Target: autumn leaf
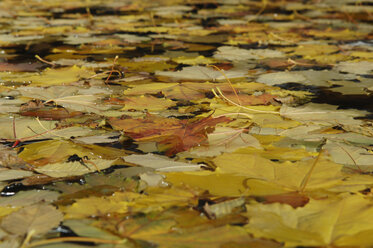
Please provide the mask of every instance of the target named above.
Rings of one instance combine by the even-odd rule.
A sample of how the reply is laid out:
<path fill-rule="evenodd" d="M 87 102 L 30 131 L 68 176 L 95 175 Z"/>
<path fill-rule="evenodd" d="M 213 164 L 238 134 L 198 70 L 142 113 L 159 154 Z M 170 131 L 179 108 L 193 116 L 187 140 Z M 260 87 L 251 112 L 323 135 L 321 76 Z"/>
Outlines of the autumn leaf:
<path fill-rule="evenodd" d="M 251 233 L 258 237 L 269 237 L 284 243 L 288 246 L 320 246 L 331 245 L 344 246 L 343 239 L 348 240 L 348 245 L 360 246 L 365 243 L 364 239 L 352 239 L 363 232 L 368 233 L 373 227 L 370 220 L 373 209 L 370 202 L 358 195 L 347 195 L 340 199 L 311 200 L 305 207 L 294 209 L 287 205 L 282 205 L 277 203 L 264 206 L 262 205 L 247 205 L 248 211 L 247 215 L 251 218 L 246 228 Z"/>
<path fill-rule="evenodd" d="M 226 226 L 209 229 L 201 231 L 202 230 L 188 230 L 171 231 L 172 224 L 175 223 L 171 220 L 163 220 L 159 221 L 154 221 L 150 225 L 146 225 L 146 230 L 140 230 L 129 236 L 135 239 L 145 240 L 150 242 L 159 244 L 162 247 L 207 247 L 220 247 L 224 244 L 228 244 L 232 240 L 239 242 L 251 240 L 243 228 L 232 226 Z M 123 223 L 123 228 L 126 223 Z M 122 233 L 126 235 L 126 232 Z"/>
<path fill-rule="evenodd" d="M 108 122 L 116 130 L 123 130 L 125 134 L 137 141 L 155 141 L 164 146 L 168 154 L 172 154 L 189 149 L 206 141 L 208 132 L 218 123 L 231 121 L 230 119 L 225 117 L 214 118 L 210 117 L 194 120 L 180 120 L 172 118 L 167 118 L 157 117 L 153 115 L 148 115 L 143 119 L 128 118 L 124 119 L 110 118 Z"/>
<path fill-rule="evenodd" d="M 114 197 L 93 197 L 78 199 L 70 206 L 66 207 L 61 207 L 62 212 L 65 214 L 65 219 L 81 218 L 98 216 L 117 213 L 126 213 L 128 210 L 128 203 L 124 201 L 118 195 Z"/>
<path fill-rule="evenodd" d="M 138 155 L 132 154 L 134 155 L 127 156 L 123 158 L 126 162 L 128 162 L 146 167 L 155 169 L 157 171 L 169 172 L 172 171 L 191 171 L 200 170 L 201 166 L 196 164 L 174 161 L 166 157 L 163 157 L 152 154 L 142 155 Z"/>
<path fill-rule="evenodd" d="M 29 0 L 16 5 L 13 1 L 0 1 L 0 17 L 3 25 L 0 37 L 0 218 L 0 247 L 154 247 L 214 247 L 218 248 L 259 247 L 371 247 L 373 243 L 371 191 L 373 186 L 372 167 L 373 136 L 372 113 L 373 32 L 371 27 L 373 8 L 368 1 L 267 1 L 192 1 L 171 0 L 149 1 L 43 1 Z"/>
<path fill-rule="evenodd" d="M 211 194 L 219 196 L 241 196 L 245 194 L 247 190 L 245 186 L 246 177 L 239 175 L 225 174 L 221 174 L 215 173 L 208 171 L 202 171 L 200 172 L 194 172 L 174 173 L 176 172 L 165 173 L 166 178 L 165 180 L 175 186 L 190 185 L 188 186 L 196 187 L 201 189 L 206 190 Z"/>
<path fill-rule="evenodd" d="M 227 173 L 236 175 L 245 176 L 250 180 L 254 179 L 253 184 L 256 178 L 258 180 L 262 180 L 267 183 L 272 183 L 276 184 L 284 189 L 291 191 L 303 190 L 301 186 L 304 179 L 315 161 L 316 163 L 306 187 L 307 190 L 325 188 L 341 183 L 343 177 L 341 172 L 342 166 L 323 158 L 319 160 L 310 159 L 293 163 L 289 162 L 281 163 L 271 162 L 273 161 L 252 154 L 238 153 L 234 153 L 232 154 L 224 154 L 215 158 L 214 161 L 218 167 L 220 173 Z M 251 187 L 252 193 L 255 194 L 255 190 Z"/>
<path fill-rule="evenodd" d="M 33 110 L 23 111 L 19 113 L 23 116 L 27 116 L 38 117 L 43 119 L 52 120 L 59 120 L 80 116 L 84 113 L 77 111 L 73 111 L 71 112 L 66 109 L 62 108 L 46 108 L 44 109 Z"/>
<path fill-rule="evenodd" d="M 24 235 L 28 233 L 32 233 L 33 235 L 42 234 L 59 225 L 59 224 L 63 219 L 63 214 L 54 207 L 48 205 L 40 204 L 26 207 L 14 212 L 2 219 L 1 223 L 1 227 L 7 231 L 13 234 L 20 235 Z"/>
<path fill-rule="evenodd" d="M 47 175 L 51 177 L 66 177 L 82 175 L 105 169 L 110 167 L 114 161 L 113 160 L 94 159 L 88 160 L 75 161 L 60 163 L 50 163 L 41 167 L 34 169 L 38 172 Z"/>
<path fill-rule="evenodd" d="M 25 73 L 18 75 L 12 75 L 3 73 L 0 73 L 1 77 L 5 79 L 10 80 L 21 82 L 26 80 L 32 82 L 32 85 L 37 86 L 59 85 L 64 84 L 70 84 L 79 80 L 79 79 L 86 78 L 93 75 L 94 73 L 84 68 L 74 66 L 71 67 L 55 69 L 48 68 L 43 71 L 41 75 L 34 73 Z"/>

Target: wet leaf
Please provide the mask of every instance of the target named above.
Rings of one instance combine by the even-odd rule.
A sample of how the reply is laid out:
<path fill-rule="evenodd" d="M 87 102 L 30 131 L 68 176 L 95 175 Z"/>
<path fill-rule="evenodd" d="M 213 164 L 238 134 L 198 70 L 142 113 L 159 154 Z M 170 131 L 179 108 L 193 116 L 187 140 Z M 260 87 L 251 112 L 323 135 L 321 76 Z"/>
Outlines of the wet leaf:
<path fill-rule="evenodd" d="M 93 75 L 95 73 L 80 67 L 75 66 L 71 67 L 56 69 L 52 69 L 48 68 L 43 71 L 41 75 L 29 73 L 25 73 L 20 75 L 15 76 L 10 74 L 0 73 L 0 75 L 3 79 L 15 81 L 20 82 L 30 82 L 34 86 L 41 86 L 54 85 L 69 84 L 73 83 L 81 79 L 87 78 Z"/>
<path fill-rule="evenodd" d="M 294 209 L 287 205 L 276 204 L 272 204 L 264 206 L 260 205 L 247 205 L 250 222 L 245 228 L 256 237 L 269 237 L 281 242 L 285 242 L 286 245 L 291 246 L 303 245 L 308 246 L 321 246 L 334 244 L 340 246 L 347 245 L 343 243 L 343 237 L 355 237 L 363 231 L 370 231 L 373 226 L 369 220 L 373 209 L 369 201 L 358 195 L 345 196 L 342 200 L 331 199 L 321 200 L 312 200 L 303 208 Z M 349 245 L 359 246 L 365 243 L 364 239 L 354 239 L 348 238 Z"/>
<path fill-rule="evenodd" d="M 189 163 L 174 161 L 165 157 L 158 156 L 153 154 L 148 154 L 146 155 L 132 155 L 122 158 L 127 162 L 128 162 L 146 167 L 155 169 L 157 171 L 162 171 L 166 172 L 175 171 L 191 171 L 200 170 L 200 165 Z"/>
<path fill-rule="evenodd" d="M 22 208 L 16 212 L 14 212 L 7 216 L 2 219 L 1 223 L 1 227 L 7 231 L 13 234 L 20 235 L 24 235 L 28 233 L 31 233 L 35 235 L 39 235 L 45 233 L 51 229 L 59 225 L 59 224 L 63 219 L 62 213 L 55 208 L 51 206 L 45 205 L 39 204 L 41 205 L 34 205 Z"/>
<path fill-rule="evenodd" d="M 19 179 L 31 176 L 32 174 L 33 176 L 33 172 L 29 171 L 21 170 L 13 170 L 2 168 L 0 168 L 0 181 L 4 181 L 11 180 Z"/>
<path fill-rule="evenodd" d="M 50 203 L 56 201 L 59 196 L 59 193 L 55 191 L 41 190 L 30 190 L 28 191 L 18 192 L 18 193 L 12 196 L 5 197 L 1 197 L 0 200 L 0 206 L 4 206 L 11 207 L 9 206 L 17 207 L 21 207 L 33 205 L 41 202 Z"/>
<path fill-rule="evenodd" d="M 177 79 L 198 80 L 222 80 L 226 79 L 224 77 L 220 72 L 208 67 L 196 66 L 190 66 L 192 67 L 187 67 L 180 71 L 158 71 L 157 70 L 156 75 L 160 76 L 173 78 Z M 227 71 L 225 73 L 228 78 L 240 78 L 245 77 L 246 74 L 240 71 Z"/>
<path fill-rule="evenodd" d="M 202 119 L 190 121 L 186 120 L 180 120 L 172 118 L 165 118 L 148 115 L 143 119 L 137 119 L 131 118 L 121 119 L 113 118 L 109 119 L 109 123 L 117 130 L 122 130 L 130 137 L 137 141 L 155 141 L 165 147 L 161 150 L 166 150 L 170 154 L 176 153 L 182 151 L 187 150 L 206 141 L 208 132 L 218 123 L 223 122 L 228 122 L 231 120 L 225 117 L 215 118 L 209 117 Z"/>
<path fill-rule="evenodd" d="M 60 163 L 51 163 L 35 169 L 38 172 L 47 175 L 51 177 L 66 177 L 82 175 L 104 169 L 109 168 L 112 164 L 114 160 L 92 159 L 93 160 L 79 161 Z"/>
<path fill-rule="evenodd" d="M 170 0 L 148 1 L 95 1 L 30 0 L 21 5 L 11 1 L 0 1 L 0 16 L 2 31 L 0 35 L 0 148 L 0 218 L 0 247 L 124 247 L 128 248 L 163 247 L 213 247 L 226 248 L 249 247 L 370 247 L 372 243 L 371 198 L 373 185 L 371 156 L 373 148 L 372 101 L 372 7 L 369 1 L 273 1 L 261 0 L 192 1 Z M 36 207 L 44 210 L 37 214 Z"/>
<path fill-rule="evenodd" d="M 293 163 L 288 162 L 282 163 L 277 163 L 263 158 L 256 155 L 241 153 L 234 153 L 232 154 L 223 154 L 214 159 L 214 161 L 221 173 L 228 173 L 236 175 L 245 176 L 249 179 L 257 179 L 276 184 L 289 190 L 302 190 L 301 187 L 303 181 L 310 170 L 311 167 L 315 161 L 314 159 L 310 159 Z M 325 159 L 316 160 L 316 164 L 308 181 L 307 185 L 307 189 L 327 188 L 341 182 L 342 176 L 341 172 L 342 166 Z"/>

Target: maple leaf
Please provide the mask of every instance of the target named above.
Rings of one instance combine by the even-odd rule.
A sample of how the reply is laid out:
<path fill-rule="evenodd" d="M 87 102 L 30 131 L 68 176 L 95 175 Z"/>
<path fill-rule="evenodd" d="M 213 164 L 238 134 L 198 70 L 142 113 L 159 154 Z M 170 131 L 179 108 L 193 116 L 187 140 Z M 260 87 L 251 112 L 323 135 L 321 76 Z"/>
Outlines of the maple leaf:
<path fill-rule="evenodd" d="M 26 207 L 14 212 L 7 216 L 2 220 L 1 227 L 11 233 L 19 235 L 23 235 L 29 232 L 33 232 L 35 234 L 40 234 L 45 233 L 54 227 L 59 225 L 63 218 L 62 213 L 57 210 L 56 208 L 49 205 L 40 204 Z"/>
<path fill-rule="evenodd" d="M 145 118 L 141 119 L 128 118 L 124 119 L 113 118 L 109 118 L 108 122 L 115 130 L 123 130 L 126 135 L 137 141 L 155 141 L 164 147 L 168 155 L 174 154 L 186 150 L 204 143 L 207 139 L 207 134 L 213 131 L 213 127 L 217 124 L 223 122 L 228 122 L 231 120 L 226 117 L 222 117 L 214 118 L 210 116 L 202 119 L 190 120 L 182 120 L 171 118 L 164 118 L 148 114 Z"/>
<path fill-rule="evenodd" d="M 312 200 L 305 206 L 301 208 L 294 209 L 287 205 L 277 204 L 263 205 L 259 204 L 246 206 L 248 210 L 247 215 L 250 219 L 249 223 L 246 227 L 248 231 L 258 237 L 265 237 L 274 239 L 281 242 L 285 242 L 285 246 L 322 246 L 333 245 L 342 246 L 346 245 L 359 246 L 366 244 L 365 235 L 373 232 L 372 217 L 373 208 L 370 201 L 359 195 L 344 195 L 343 199 L 334 199 Z M 356 238 L 359 234 L 361 238 Z"/>
<path fill-rule="evenodd" d="M 70 111 L 64 108 L 39 108 L 41 109 L 29 110 L 20 112 L 20 115 L 24 116 L 28 116 L 39 117 L 43 119 L 52 120 L 58 120 L 75 117 L 83 115 L 83 113 L 79 111 Z"/>
<path fill-rule="evenodd" d="M 0 40 L 0 113 L 0 135 L 3 145 L 0 149 L 0 180 L 1 196 L 0 205 L 1 247 L 62 247 L 75 245 L 60 242 L 88 243 L 98 247 L 142 247 L 154 246 L 175 248 L 296 247 L 371 247 L 373 243 L 373 209 L 371 200 L 373 127 L 371 121 L 371 103 L 373 60 L 371 24 L 373 7 L 365 1 L 282 1 L 197 1 L 166 0 L 154 1 L 62 1 L 31 1 L 16 6 L 9 0 L 0 2 L 0 17 L 4 25 Z M 48 231 L 62 223 L 78 235 L 58 238 Z M 44 185 L 47 190 L 30 190 L 27 186 Z M 171 157 L 156 155 L 150 152 L 165 153 Z"/>

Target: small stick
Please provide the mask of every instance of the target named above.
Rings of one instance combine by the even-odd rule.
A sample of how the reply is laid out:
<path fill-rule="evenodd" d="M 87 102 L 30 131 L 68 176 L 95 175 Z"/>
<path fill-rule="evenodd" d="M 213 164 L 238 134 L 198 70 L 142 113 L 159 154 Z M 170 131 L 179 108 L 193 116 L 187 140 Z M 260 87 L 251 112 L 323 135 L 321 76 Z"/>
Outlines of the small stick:
<path fill-rule="evenodd" d="M 39 55 L 35 55 L 35 59 L 36 58 L 42 62 L 48 64 L 52 66 L 56 66 L 56 64 L 52 62 L 46 61 L 48 60 L 42 59 Z"/>
<path fill-rule="evenodd" d="M 105 84 L 107 84 L 113 72 L 114 72 L 114 68 L 117 61 L 119 57 L 117 54 L 114 59 L 112 67 L 110 72 L 106 80 L 105 79 Z"/>
<path fill-rule="evenodd" d="M 238 104 L 241 105 L 242 105 L 236 90 L 233 86 L 231 82 L 227 76 L 224 72 L 223 70 L 222 70 L 218 67 L 214 65 L 209 65 L 209 66 L 214 68 L 218 70 L 224 77 L 232 89 L 237 99 Z"/>

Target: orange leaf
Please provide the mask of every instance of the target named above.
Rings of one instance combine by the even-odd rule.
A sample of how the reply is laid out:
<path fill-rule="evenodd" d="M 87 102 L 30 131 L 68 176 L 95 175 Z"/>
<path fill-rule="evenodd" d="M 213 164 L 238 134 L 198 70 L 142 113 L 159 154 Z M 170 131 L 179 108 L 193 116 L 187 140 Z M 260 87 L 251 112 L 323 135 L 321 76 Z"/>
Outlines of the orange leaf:
<path fill-rule="evenodd" d="M 207 133 L 213 132 L 213 127 L 218 123 L 230 121 L 230 119 L 226 117 L 220 117 L 216 118 L 210 117 L 194 120 L 182 120 L 171 118 L 158 117 L 148 114 L 144 119 L 138 119 L 128 118 L 124 119 L 110 118 L 109 123 L 115 130 L 123 130 L 128 136 L 137 141 L 155 141 L 165 146 L 165 149 L 169 155 L 178 153 L 179 152 L 187 150 L 204 142 L 207 140 Z"/>
<path fill-rule="evenodd" d="M 83 115 L 83 113 L 79 111 L 69 111 L 63 108 L 57 108 L 49 109 L 51 108 L 46 108 L 44 109 L 33 110 L 25 111 L 21 112 L 20 115 L 25 116 L 39 117 L 43 119 L 54 120 L 60 120 L 68 118 L 70 118 L 78 116 Z"/>

